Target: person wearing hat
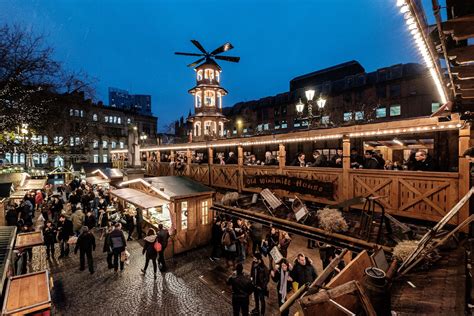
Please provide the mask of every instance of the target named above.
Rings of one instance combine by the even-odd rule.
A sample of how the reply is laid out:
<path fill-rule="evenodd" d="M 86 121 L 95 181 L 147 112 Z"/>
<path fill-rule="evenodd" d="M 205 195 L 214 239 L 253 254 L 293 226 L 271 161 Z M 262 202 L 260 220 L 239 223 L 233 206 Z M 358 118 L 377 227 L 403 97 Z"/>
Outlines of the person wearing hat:
<path fill-rule="evenodd" d="M 79 236 L 74 250 L 74 254 L 77 254 L 78 249 L 80 253 L 80 271 L 84 271 L 85 267 L 85 257 L 87 256 L 88 267 L 90 274 L 94 274 L 92 251 L 95 251 L 96 245 L 95 238 L 87 226 L 83 226 L 81 230 L 81 234 Z"/>
<path fill-rule="evenodd" d="M 379 164 L 378 160 L 374 157 L 374 152 L 370 150 L 366 150 L 365 152 L 365 156 L 363 168 L 366 169 L 379 169 Z"/>
<path fill-rule="evenodd" d="M 264 262 L 260 253 L 255 253 L 251 268 L 251 276 L 252 282 L 254 286 L 254 293 L 255 307 L 252 311 L 252 314 L 257 315 L 265 315 L 265 297 L 268 296 L 268 291 L 267 287 L 269 280 L 269 271 Z"/>

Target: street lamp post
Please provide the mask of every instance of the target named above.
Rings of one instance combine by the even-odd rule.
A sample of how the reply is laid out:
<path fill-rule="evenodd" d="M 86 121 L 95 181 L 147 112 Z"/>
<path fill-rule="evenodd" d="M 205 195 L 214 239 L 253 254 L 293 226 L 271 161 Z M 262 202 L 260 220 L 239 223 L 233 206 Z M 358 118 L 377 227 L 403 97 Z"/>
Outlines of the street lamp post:
<path fill-rule="evenodd" d="M 316 102 L 316 103 L 318 107 L 318 114 L 320 115 L 315 116 L 313 113 L 313 101 L 315 93 L 315 90 L 310 89 L 305 91 L 306 98 L 307 100 L 308 112 L 308 116 L 304 118 L 302 116 L 304 109 L 305 104 L 301 101 L 301 97 L 298 102 L 295 106 L 296 106 L 296 110 L 301 119 L 308 119 L 309 123 L 308 125 L 311 126 L 313 125 L 313 122 L 316 117 L 320 118 L 319 124 L 322 124 L 322 114 L 326 103 L 326 99 L 325 99 L 320 95 L 319 99 Z"/>

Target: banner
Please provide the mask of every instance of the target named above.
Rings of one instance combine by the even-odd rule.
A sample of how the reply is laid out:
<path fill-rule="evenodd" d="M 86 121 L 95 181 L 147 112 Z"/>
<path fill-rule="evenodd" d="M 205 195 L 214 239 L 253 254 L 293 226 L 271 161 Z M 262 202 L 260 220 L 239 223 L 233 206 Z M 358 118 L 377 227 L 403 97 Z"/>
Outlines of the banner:
<path fill-rule="evenodd" d="M 325 182 L 317 180 L 302 179 L 300 178 L 281 175 L 262 175 L 248 176 L 244 175 L 244 187 L 249 188 L 267 188 L 275 190 L 284 190 L 290 192 L 296 192 L 296 193 L 312 195 L 316 197 L 322 197 L 330 200 L 334 200 L 333 193 L 334 195 L 334 184 L 331 182 Z"/>

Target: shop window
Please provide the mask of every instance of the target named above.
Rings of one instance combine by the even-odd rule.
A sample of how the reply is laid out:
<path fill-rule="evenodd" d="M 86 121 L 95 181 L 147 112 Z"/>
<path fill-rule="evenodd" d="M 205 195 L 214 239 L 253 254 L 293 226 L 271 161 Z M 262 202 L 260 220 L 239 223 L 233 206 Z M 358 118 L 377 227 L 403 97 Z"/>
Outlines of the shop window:
<path fill-rule="evenodd" d="M 206 225 L 209 224 L 209 204 L 208 200 L 201 202 L 201 223 L 202 225 Z"/>
<path fill-rule="evenodd" d="M 391 106 L 390 107 L 390 116 L 400 116 L 401 114 L 401 106 L 399 105 L 393 105 Z"/>
<path fill-rule="evenodd" d="M 181 230 L 184 230 L 188 228 L 188 202 L 186 201 L 182 202 L 181 203 Z"/>
<path fill-rule="evenodd" d="M 344 123 L 345 122 L 347 122 L 352 120 L 352 112 L 345 112 L 343 116 Z"/>
<path fill-rule="evenodd" d="M 356 111 L 355 114 L 355 119 L 356 121 L 360 121 L 364 119 L 364 112 L 362 111 Z"/>
<path fill-rule="evenodd" d="M 436 102 L 433 102 L 431 105 L 431 112 L 433 113 L 437 111 L 440 107 L 441 106 L 440 103 Z"/>
<path fill-rule="evenodd" d="M 377 108 L 376 111 L 376 118 L 383 118 L 387 116 L 387 111 L 385 107 L 381 108 Z"/>

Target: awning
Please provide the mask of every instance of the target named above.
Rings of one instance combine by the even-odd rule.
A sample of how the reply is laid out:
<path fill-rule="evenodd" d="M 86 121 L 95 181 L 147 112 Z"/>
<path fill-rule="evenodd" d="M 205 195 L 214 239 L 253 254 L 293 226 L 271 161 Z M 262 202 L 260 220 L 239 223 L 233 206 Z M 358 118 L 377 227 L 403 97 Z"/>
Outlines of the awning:
<path fill-rule="evenodd" d="M 99 176 L 93 176 L 91 177 L 87 177 L 86 180 L 87 183 L 93 185 L 97 185 L 101 184 L 110 183 L 110 180 L 108 179 L 104 179 L 103 177 Z"/>
<path fill-rule="evenodd" d="M 26 179 L 26 184 L 23 186 L 16 189 L 19 190 L 24 191 L 35 190 L 39 190 L 43 189 L 46 184 L 47 180 L 48 179 L 28 179 L 27 181 Z"/>
<path fill-rule="evenodd" d="M 125 188 L 123 189 L 119 189 L 110 191 L 111 194 L 128 202 L 144 209 L 160 206 L 164 205 L 168 203 L 166 200 L 144 193 L 144 192 L 129 188 Z"/>

